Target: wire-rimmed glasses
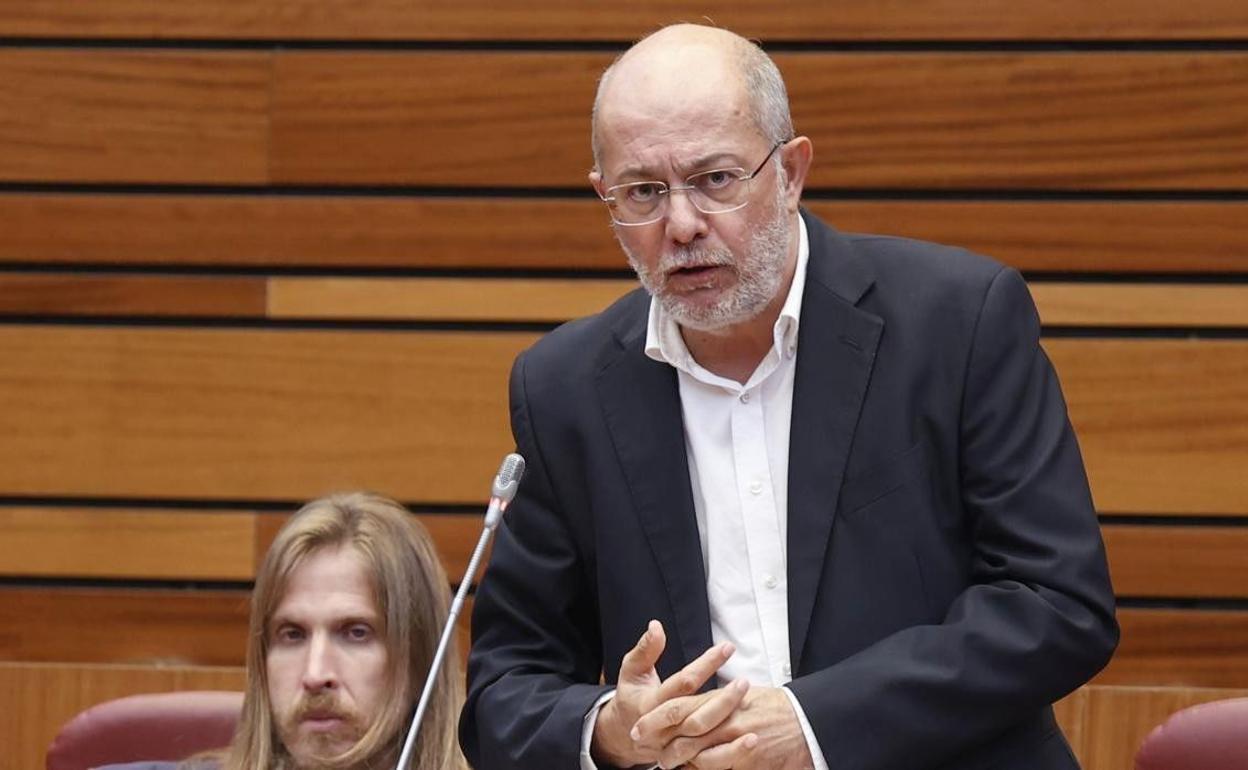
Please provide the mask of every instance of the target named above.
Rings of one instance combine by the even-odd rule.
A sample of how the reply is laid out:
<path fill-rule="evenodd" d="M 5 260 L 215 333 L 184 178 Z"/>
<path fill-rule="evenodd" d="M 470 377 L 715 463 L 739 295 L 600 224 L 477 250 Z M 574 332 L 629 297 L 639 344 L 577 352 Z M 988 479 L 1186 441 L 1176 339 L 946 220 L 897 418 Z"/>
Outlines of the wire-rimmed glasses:
<path fill-rule="evenodd" d="M 780 141 L 775 143 L 759 165 L 750 173 L 738 167 L 712 169 L 689 175 L 683 185 L 672 186 L 657 180 L 632 182 L 611 186 L 599 197 L 607 204 L 614 223 L 625 226 L 640 226 L 654 223 L 666 216 L 670 193 L 684 191 L 695 208 L 705 214 L 720 214 L 740 210 L 750 201 L 750 181 L 760 173 L 777 150 L 788 141 Z"/>

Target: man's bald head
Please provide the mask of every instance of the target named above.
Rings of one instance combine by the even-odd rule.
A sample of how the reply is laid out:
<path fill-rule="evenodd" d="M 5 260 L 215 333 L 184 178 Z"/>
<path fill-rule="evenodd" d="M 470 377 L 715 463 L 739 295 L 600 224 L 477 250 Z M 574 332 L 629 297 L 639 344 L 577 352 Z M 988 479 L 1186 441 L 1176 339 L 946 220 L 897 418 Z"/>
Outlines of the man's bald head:
<path fill-rule="evenodd" d="M 773 143 L 789 139 L 794 135 L 784 81 L 773 61 L 754 43 L 727 30 L 694 24 L 678 24 L 662 28 L 641 40 L 618 58 L 602 75 L 594 103 L 592 117 L 592 139 L 595 167 L 601 169 L 604 121 L 610 121 L 614 112 L 634 106 L 640 100 L 650 100 L 651 106 L 662 105 L 664 100 L 687 100 L 714 94 L 729 110 L 738 103 L 764 138 Z"/>

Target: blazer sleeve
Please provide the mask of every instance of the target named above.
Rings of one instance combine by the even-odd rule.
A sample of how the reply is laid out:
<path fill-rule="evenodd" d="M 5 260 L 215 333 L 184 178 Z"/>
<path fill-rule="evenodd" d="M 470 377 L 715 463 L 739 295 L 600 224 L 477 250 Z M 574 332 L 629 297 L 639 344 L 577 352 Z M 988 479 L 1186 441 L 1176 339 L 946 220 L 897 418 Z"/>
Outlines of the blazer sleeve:
<path fill-rule="evenodd" d="M 799 677 L 789 684 L 805 711 L 831 767 L 858 770 L 910 766 L 916 755 L 935 766 L 992 740 L 1079 686 L 1105 665 L 1117 643 L 1118 631 L 1104 550 L 1082 462 L 1055 373 L 1039 343 L 1039 320 L 1022 278 L 1008 267 L 995 274 L 987 288 L 971 340 L 958 425 L 961 501 L 972 553 L 971 582 L 949 607 L 941 623 L 908 627 L 829 667 Z"/>
<path fill-rule="evenodd" d="M 511 421 L 518 452 L 526 459 L 527 472 L 497 531 L 490 565 L 476 593 L 472 622 L 472 647 L 468 662 L 468 694 L 460 722 L 460 740 L 467 759 L 476 770 L 501 770 L 520 767 L 578 768 L 583 718 L 600 696 L 610 688 L 599 684 L 602 668 L 596 602 L 572 530 L 556 505 L 547 460 L 533 430 L 526 386 L 526 354 L 520 354 L 513 367 L 510 384 Z"/>

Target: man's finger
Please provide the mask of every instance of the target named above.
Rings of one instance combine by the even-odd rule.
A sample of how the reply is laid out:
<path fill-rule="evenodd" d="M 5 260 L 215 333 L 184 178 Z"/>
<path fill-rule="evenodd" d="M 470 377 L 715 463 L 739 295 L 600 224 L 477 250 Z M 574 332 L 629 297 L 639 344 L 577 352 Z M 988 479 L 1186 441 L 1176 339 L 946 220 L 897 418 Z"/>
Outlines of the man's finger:
<path fill-rule="evenodd" d="M 748 680 L 740 679 L 725 687 L 706 694 L 676 698 L 668 701 L 641 717 L 631 731 L 631 737 L 642 747 L 660 748 L 678 737 L 691 737 L 704 735 L 719 725 L 738 708 L 749 688 Z"/>
<path fill-rule="evenodd" d="M 630 737 L 638 748 L 658 752 L 674 737 L 680 734 L 677 729 L 687 718 L 717 693 L 706 693 L 695 695 L 679 697 L 660 703 L 652 710 L 644 714 L 631 728 Z"/>
<path fill-rule="evenodd" d="M 657 695 L 656 703 L 661 703 L 674 698 L 693 694 L 716 673 L 735 651 L 734 645 L 729 641 L 708 648 L 696 659 L 661 683 Z"/>
<path fill-rule="evenodd" d="M 737 710 L 749 689 L 749 680 L 739 679 L 714 692 L 680 723 L 676 730 L 677 734 L 688 737 L 705 735 L 720 725 Z"/>
<path fill-rule="evenodd" d="M 753 733 L 747 733 L 730 742 L 707 748 L 685 763 L 686 767 L 695 770 L 730 770 L 735 767 L 741 767 L 745 765 L 749 756 L 758 743 L 758 736 Z"/>
<path fill-rule="evenodd" d="M 656 620 L 651 620 L 637 643 L 622 659 L 618 678 L 621 683 L 638 684 L 646 683 L 665 647 L 666 639 L 662 624 Z"/>

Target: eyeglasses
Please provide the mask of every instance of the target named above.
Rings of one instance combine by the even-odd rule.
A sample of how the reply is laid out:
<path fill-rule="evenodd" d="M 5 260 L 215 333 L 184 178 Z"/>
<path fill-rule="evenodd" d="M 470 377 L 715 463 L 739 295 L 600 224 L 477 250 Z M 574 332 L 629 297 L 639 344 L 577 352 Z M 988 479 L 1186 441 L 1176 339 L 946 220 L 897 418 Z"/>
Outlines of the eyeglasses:
<path fill-rule="evenodd" d="M 673 192 L 685 192 L 696 209 L 705 214 L 722 214 L 738 210 L 746 206 L 750 198 L 750 182 L 760 173 L 777 150 L 788 141 L 776 142 L 761 163 L 751 173 L 737 167 L 708 170 L 688 176 L 683 185 L 671 186 L 661 181 L 644 181 L 627 183 L 609 187 L 601 198 L 608 206 L 614 223 L 625 226 L 640 226 L 654 223 L 666 216 L 668 199 Z"/>

